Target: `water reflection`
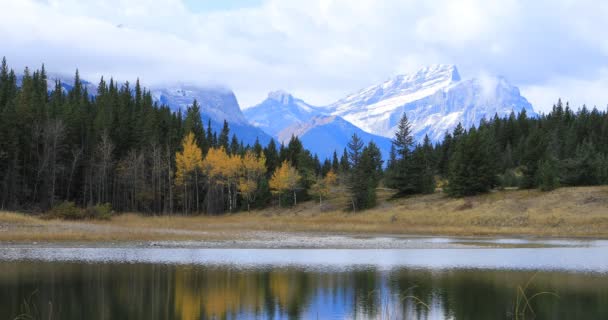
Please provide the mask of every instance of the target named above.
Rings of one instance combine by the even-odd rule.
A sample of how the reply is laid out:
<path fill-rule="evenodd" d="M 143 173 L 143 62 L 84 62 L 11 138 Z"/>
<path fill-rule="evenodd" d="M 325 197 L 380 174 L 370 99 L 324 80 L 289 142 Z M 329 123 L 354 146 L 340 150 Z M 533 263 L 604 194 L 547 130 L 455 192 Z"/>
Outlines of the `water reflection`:
<path fill-rule="evenodd" d="M 211 266 L 140 264 L 98 264 L 59 262 L 0 262 L 0 319 L 13 319 L 24 311 L 22 302 L 35 291 L 30 303 L 40 310 L 41 318 L 47 319 L 50 312 L 54 319 L 325 319 L 504 319 L 511 318 L 517 285 L 524 285 L 535 273 L 530 271 L 482 270 L 420 270 L 405 268 L 386 270 L 374 268 L 361 268 L 346 270 L 314 270 L 292 267 L 247 269 L 224 266 Z M 543 272 L 536 274 L 529 292 L 550 291 L 560 294 L 558 298 L 543 295 L 530 302 L 537 319 L 608 319 L 608 278 L 598 274 Z"/>

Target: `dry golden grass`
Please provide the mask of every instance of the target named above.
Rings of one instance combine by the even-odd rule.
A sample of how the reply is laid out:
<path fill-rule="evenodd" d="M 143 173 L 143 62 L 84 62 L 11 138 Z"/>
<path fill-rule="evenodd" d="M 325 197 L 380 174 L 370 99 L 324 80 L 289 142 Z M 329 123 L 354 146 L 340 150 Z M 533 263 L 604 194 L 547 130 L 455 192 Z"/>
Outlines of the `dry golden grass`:
<path fill-rule="evenodd" d="M 608 238 L 608 186 L 596 187 L 564 188 L 546 193 L 535 190 L 516 190 L 502 191 L 474 197 L 459 199 L 450 198 L 440 193 L 393 200 L 388 199 L 391 193 L 387 190 L 379 191 L 379 207 L 363 212 L 353 213 L 344 210 L 348 199 L 342 196 L 323 203 L 323 209 L 314 201 L 302 203 L 292 208 L 270 208 L 263 210 L 215 217 L 205 216 L 162 216 L 152 217 L 133 214 L 124 214 L 107 221 L 70 222 L 57 220 L 47 221 L 15 213 L 0 213 L 0 241 L 121 241 L 154 240 L 211 240 L 254 237 L 256 231 L 341 233 L 356 234 L 401 234 L 477 236 L 523 235 L 551 237 L 583 237 Z"/>

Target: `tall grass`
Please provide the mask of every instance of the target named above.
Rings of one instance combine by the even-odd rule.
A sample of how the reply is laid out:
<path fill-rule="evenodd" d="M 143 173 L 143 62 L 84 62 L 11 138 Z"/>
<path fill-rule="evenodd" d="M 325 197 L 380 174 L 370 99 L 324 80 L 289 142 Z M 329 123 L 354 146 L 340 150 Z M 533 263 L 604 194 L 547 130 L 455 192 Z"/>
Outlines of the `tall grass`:
<path fill-rule="evenodd" d="M 516 320 L 525 320 L 528 315 L 535 319 L 536 313 L 530 303 L 536 298 L 548 295 L 558 298 L 560 297 L 554 292 L 545 291 L 535 292 L 529 292 L 529 287 L 532 282 L 538 273 L 535 273 L 527 282 L 524 286 L 518 285 L 516 289 L 516 295 L 512 317 Z"/>
<path fill-rule="evenodd" d="M 48 314 L 44 318 L 42 311 L 38 307 L 33 298 L 38 294 L 38 290 L 33 291 L 28 297 L 23 300 L 21 307 L 21 314 L 14 318 L 14 320 L 54 320 L 53 314 L 54 316 L 53 306 L 52 302 L 48 301 Z"/>

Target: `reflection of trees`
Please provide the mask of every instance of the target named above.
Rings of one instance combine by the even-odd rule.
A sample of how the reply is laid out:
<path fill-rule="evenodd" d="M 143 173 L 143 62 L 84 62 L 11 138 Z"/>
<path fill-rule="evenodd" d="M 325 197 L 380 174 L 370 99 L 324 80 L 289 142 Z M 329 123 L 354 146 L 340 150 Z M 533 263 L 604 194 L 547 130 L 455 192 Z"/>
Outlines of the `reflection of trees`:
<path fill-rule="evenodd" d="M 175 312 L 178 319 L 198 319 L 202 317 L 206 319 L 221 319 L 234 318 L 240 315 L 263 315 L 272 316 L 277 310 L 291 318 L 298 318 L 311 292 L 309 289 L 310 273 L 290 269 L 270 271 L 242 270 L 207 268 L 176 267 L 174 274 L 175 284 Z"/>
<path fill-rule="evenodd" d="M 466 270 L 458 270 L 438 272 L 415 270 L 400 270 L 391 273 L 389 284 L 393 293 L 400 293 L 410 288 L 409 292 L 431 306 L 445 316 L 450 316 L 456 319 L 501 319 L 507 317 L 512 313 L 517 286 L 524 286 L 534 274 L 533 272 Z M 580 274 L 556 273 L 548 272 L 536 274 L 529 288 L 530 292 L 550 291 L 559 294 L 559 299 L 549 296 L 537 298 L 530 303 L 538 319 L 576 319 L 587 318 L 608 319 L 608 305 L 604 302 L 608 295 L 608 279 L 604 277 L 584 276 Z M 426 309 L 410 301 L 400 305 L 402 314 L 415 315 L 415 318 L 426 319 Z"/>
<path fill-rule="evenodd" d="M 19 312 L 19 304 L 33 292 L 37 291 L 34 301 L 44 314 L 50 300 L 53 304 L 53 312 L 61 319 L 204 319 L 271 318 L 277 315 L 279 319 L 321 318 L 330 312 L 358 319 L 424 319 L 438 316 L 450 316 L 456 319 L 505 319 L 513 309 L 516 286 L 526 284 L 533 272 L 506 272 L 502 271 L 460 270 L 435 272 L 419 270 L 398 270 L 386 272 L 373 269 L 332 271 L 314 271 L 291 268 L 242 270 L 224 267 L 174 266 L 135 264 L 24 263 L 2 262 L 0 267 L 0 319 L 13 319 Z M 531 303 L 538 319 L 608 319 L 608 278 L 600 276 L 549 272 L 537 274 L 529 292 L 550 291 L 560 294 L 560 299 L 548 297 L 538 298 Z M 430 311 L 413 299 L 401 299 L 407 295 L 416 297 L 431 307 Z"/>

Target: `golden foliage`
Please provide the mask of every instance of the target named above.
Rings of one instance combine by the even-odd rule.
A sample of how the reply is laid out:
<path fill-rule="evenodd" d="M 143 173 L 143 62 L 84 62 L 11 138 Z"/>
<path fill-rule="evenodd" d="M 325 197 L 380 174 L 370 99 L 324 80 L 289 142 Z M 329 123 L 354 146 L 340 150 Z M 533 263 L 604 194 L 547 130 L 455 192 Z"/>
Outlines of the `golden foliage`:
<path fill-rule="evenodd" d="M 196 145 L 195 138 L 193 133 L 188 133 L 182 141 L 182 151 L 176 153 L 176 183 L 182 186 L 185 182 L 188 174 L 196 170 L 201 168 L 202 164 L 202 152 L 200 148 Z"/>
<path fill-rule="evenodd" d="M 297 170 L 286 161 L 284 161 L 280 166 L 280 167 L 275 170 L 269 183 L 271 189 L 279 193 L 296 189 L 301 179 L 301 177 Z"/>
<path fill-rule="evenodd" d="M 328 172 L 324 178 L 317 178 L 316 182 L 311 187 L 311 193 L 315 195 L 319 196 L 319 200 L 321 203 L 322 198 L 327 198 L 331 191 L 331 187 L 337 184 L 337 176 L 333 171 L 333 170 Z"/>
<path fill-rule="evenodd" d="M 238 184 L 238 189 L 248 202 L 252 201 L 252 196 L 258 188 L 258 181 L 262 175 L 266 174 L 266 159 L 263 154 L 258 158 L 253 152 L 247 151 L 240 161 L 241 161 L 240 176 Z"/>
<path fill-rule="evenodd" d="M 228 184 L 236 179 L 238 175 L 240 164 L 238 157 L 234 157 L 227 154 L 224 148 L 220 147 L 221 148 L 213 148 L 208 151 L 208 153 L 203 162 L 203 167 L 209 178 L 220 184 Z"/>

